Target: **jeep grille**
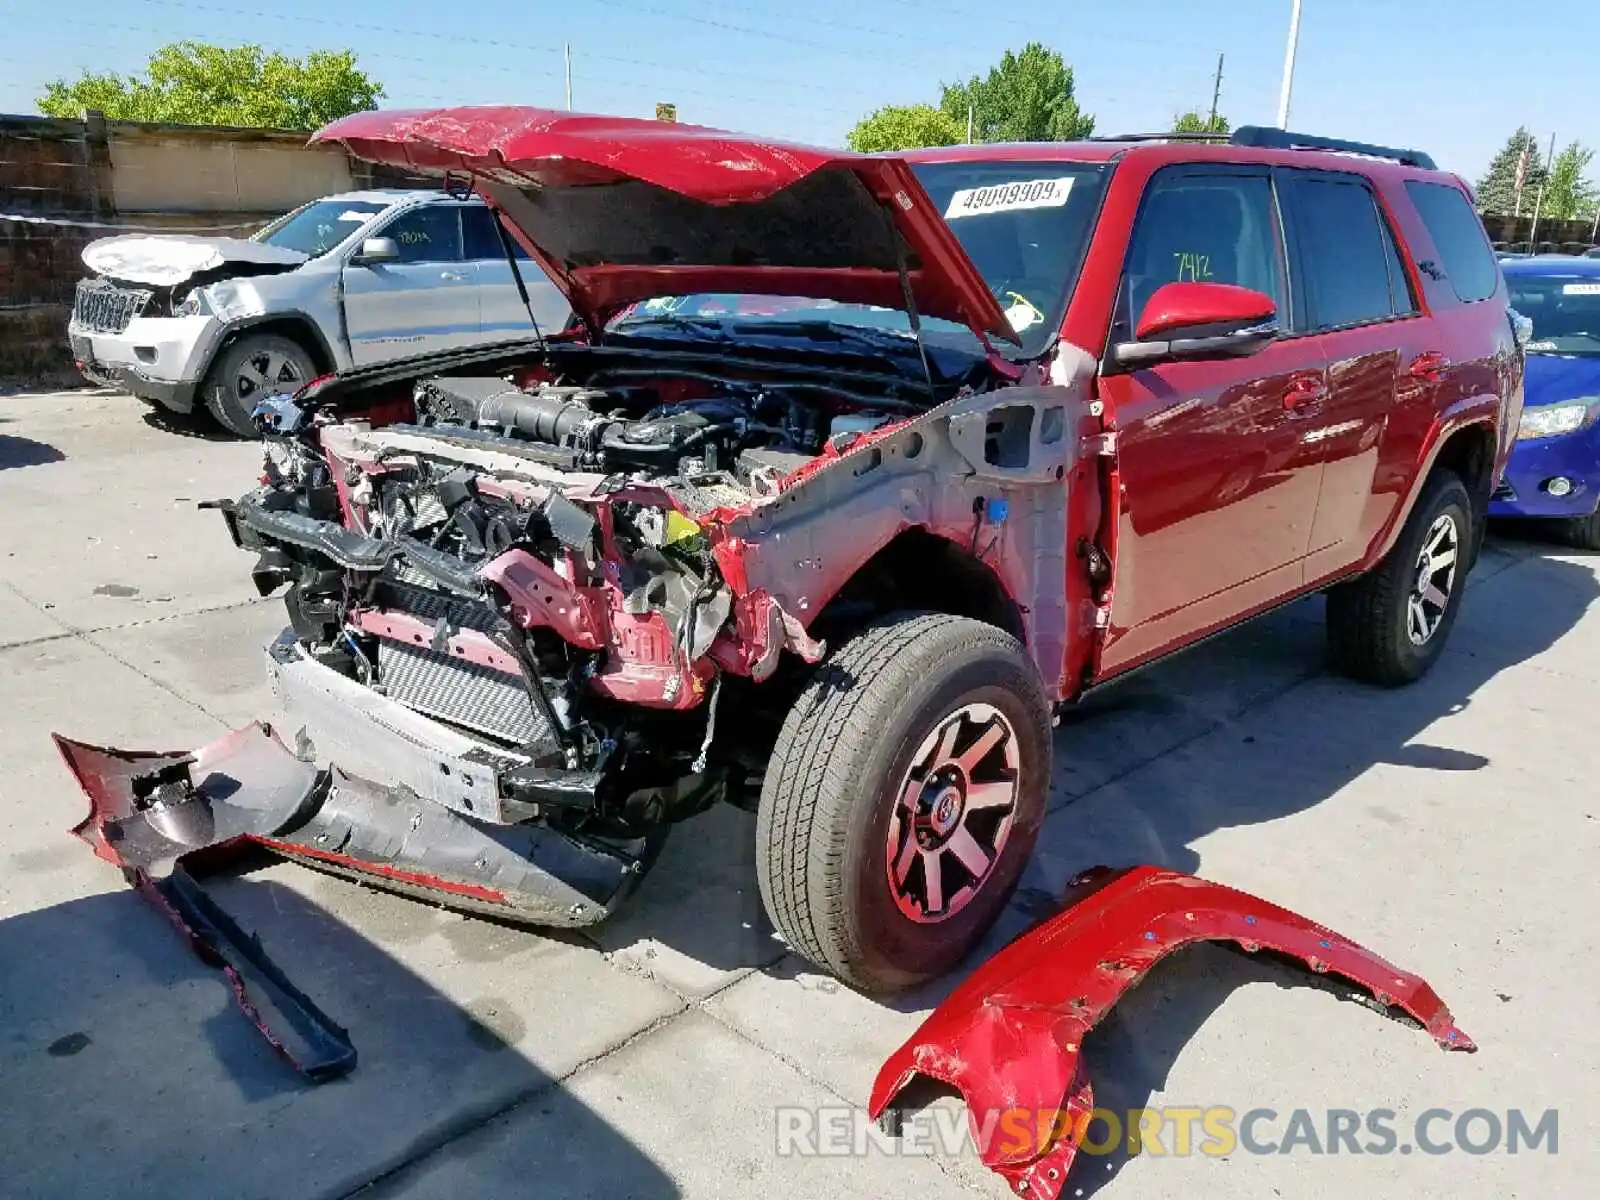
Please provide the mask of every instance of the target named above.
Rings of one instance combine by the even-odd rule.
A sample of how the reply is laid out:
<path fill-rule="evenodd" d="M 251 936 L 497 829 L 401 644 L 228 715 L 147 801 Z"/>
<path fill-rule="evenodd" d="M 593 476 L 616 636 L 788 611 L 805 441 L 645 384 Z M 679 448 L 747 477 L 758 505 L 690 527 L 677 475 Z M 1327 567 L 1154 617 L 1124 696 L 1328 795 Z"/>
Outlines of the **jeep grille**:
<path fill-rule="evenodd" d="M 150 290 L 121 287 L 105 279 L 87 279 L 77 283 L 73 314 L 75 322 L 80 328 L 96 332 L 109 333 L 122 333 L 134 317 L 140 314 L 152 295 Z"/>

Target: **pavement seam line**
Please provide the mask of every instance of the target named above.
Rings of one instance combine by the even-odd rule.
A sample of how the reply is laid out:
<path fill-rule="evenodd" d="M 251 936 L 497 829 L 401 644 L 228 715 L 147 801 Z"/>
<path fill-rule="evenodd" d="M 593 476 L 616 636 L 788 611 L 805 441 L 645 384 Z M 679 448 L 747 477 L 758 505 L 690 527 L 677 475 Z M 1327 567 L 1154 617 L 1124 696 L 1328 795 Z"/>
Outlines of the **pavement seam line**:
<path fill-rule="evenodd" d="M 796 1061 L 720 1015 L 715 1011 L 702 1005 L 707 1016 L 733 1035 L 794 1071 L 809 1083 L 841 1103 L 853 1107 L 861 1107 L 826 1081 L 814 1075 Z M 988 1189 L 981 1189 L 970 1181 L 953 1172 L 939 1156 L 928 1156 L 937 1170 L 966 1190 L 981 1195 L 989 1195 Z"/>
<path fill-rule="evenodd" d="M 59 633 L 48 634 L 38 637 L 0 645 L 0 653 L 8 651 L 37 645 L 54 641 L 73 638 L 79 636 L 75 631 L 67 630 Z"/>
<path fill-rule="evenodd" d="M 200 703 L 181 693 L 177 689 L 157 678 L 135 664 L 122 657 L 109 648 L 96 641 L 85 631 L 72 635 L 88 646 L 127 668 L 149 683 L 203 714 L 227 730 L 229 725 L 227 721 Z"/>
<path fill-rule="evenodd" d="M 269 603 L 276 597 L 251 597 L 208 607 L 140 618 L 130 621 L 104 625 L 81 626 L 65 620 L 56 614 L 53 602 L 44 602 L 25 593 L 8 580 L 0 580 L 0 584 L 20 600 L 38 611 L 48 619 L 62 626 L 65 632 L 16 644 L 25 645 L 55 637 L 134 629 L 163 622 L 222 612 Z"/>
<path fill-rule="evenodd" d="M 82 627 L 68 626 L 75 632 L 82 634 L 116 632 L 139 629 L 161 623 L 208 615 L 268 604 L 278 597 L 251 597 L 214 606 L 141 618 L 123 623 Z"/>
<path fill-rule="evenodd" d="M 521 1090 L 508 1099 L 483 1112 L 468 1112 L 439 1126 L 432 1137 L 419 1138 L 408 1150 L 400 1153 L 390 1165 L 381 1167 L 369 1179 L 335 1193 L 339 1200 L 348 1200 L 366 1194 L 409 1171 L 420 1167 L 429 1159 L 454 1143 L 510 1115 L 530 1102 L 556 1089 L 579 1074 L 657 1032 L 682 1016 L 692 1006 L 685 1003 L 585 1059 L 559 1075 L 551 1075 L 537 1084 Z"/>

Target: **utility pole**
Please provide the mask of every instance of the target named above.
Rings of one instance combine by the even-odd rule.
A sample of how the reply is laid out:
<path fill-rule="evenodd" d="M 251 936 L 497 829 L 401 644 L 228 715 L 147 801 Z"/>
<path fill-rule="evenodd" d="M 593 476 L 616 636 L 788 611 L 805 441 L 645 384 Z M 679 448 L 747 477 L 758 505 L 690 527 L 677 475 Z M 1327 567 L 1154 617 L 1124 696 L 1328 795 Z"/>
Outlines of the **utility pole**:
<path fill-rule="evenodd" d="M 970 145 L 973 141 L 974 125 L 974 104 L 969 100 L 967 120 L 966 143 Z"/>
<path fill-rule="evenodd" d="M 1532 158 L 1535 144 L 1531 137 L 1524 147 L 1518 159 L 1514 188 L 1515 204 L 1514 219 L 1520 221 L 1522 206 L 1527 174 Z"/>
<path fill-rule="evenodd" d="M 1218 132 L 1217 122 L 1223 73 L 1224 55 L 1219 52 L 1213 98 L 1207 132 Z"/>
<path fill-rule="evenodd" d="M 568 111 L 572 110 L 572 72 L 571 49 L 570 43 L 565 43 L 564 48 L 565 74 L 565 104 Z"/>
<path fill-rule="evenodd" d="M 1550 172 L 1553 162 L 1556 136 L 1554 131 L 1551 136 L 1549 153 L 1547 157 L 1545 176 L 1541 183 L 1536 200 L 1529 240 L 1529 253 L 1537 253 L 1536 235 L 1541 213 L 1542 203 L 1549 180 Z"/>
<path fill-rule="evenodd" d="M 1293 0 L 1291 20 L 1280 94 L 1278 117 L 1278 128 L 1286 129 L 1289 116 L 1294 72 L 1299 34 L 1302 0 Z"/>

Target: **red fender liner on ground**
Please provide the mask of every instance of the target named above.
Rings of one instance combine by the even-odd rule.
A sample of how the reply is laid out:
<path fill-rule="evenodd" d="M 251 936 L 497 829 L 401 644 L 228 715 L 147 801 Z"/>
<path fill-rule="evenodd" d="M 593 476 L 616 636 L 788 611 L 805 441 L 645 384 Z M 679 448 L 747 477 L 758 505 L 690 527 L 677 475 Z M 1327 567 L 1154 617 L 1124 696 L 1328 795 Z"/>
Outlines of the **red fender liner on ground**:
<path fill-rule="evenodd" d="M 1475 1050 L 1475 1044 L 1455 1025 L 1448 1009 L 1426 982 L 1302 916 L 1234 889 L 1170 870 L 1141 866 L 1118 871 L 1098 867 L 1074 880 L 1065 911 L 1026 934 L 979 967 L 882 1066 L 871 1094 L 870 1115 L 878 1120 L 912 1079 L 922 1075 L 955 1087 L 964 1097 L 982 1161 L 1032 1200 L 1052 1200 L 1059 1195 L 1094 1108 L 1091 1083 L 1079 1059 L 1082 1039 L 1159 960 L 1197 941 L 1231 942 L 1248 952 L 1270 950 L 1302 960 L 1315 972 L 1337 975 L 1370 992 L 1380 1004 L 1411 1015 L 1444 1049 Z M 1027 1137 L 985 1138 L 984 1114 L 1017 1110 L 1032 1114 Z"/>

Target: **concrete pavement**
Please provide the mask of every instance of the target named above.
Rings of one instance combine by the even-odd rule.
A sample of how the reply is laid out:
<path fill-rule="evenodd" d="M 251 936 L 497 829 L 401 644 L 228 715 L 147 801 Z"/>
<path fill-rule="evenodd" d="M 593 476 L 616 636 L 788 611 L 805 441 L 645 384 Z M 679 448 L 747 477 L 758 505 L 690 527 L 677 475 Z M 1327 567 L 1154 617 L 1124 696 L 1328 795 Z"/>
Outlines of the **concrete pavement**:
<path fill-rule="evenodd" d="M 50 731 L 128 747 L 183 748 L 272 710 L 258 648 L 280 625 L 280 602 L 258 600 L 219 519 L 193 504 L 248 487 L 259 450 L 156 415 L 123 395 L 76 392 L 0 399 L 0 920 L 0 1192 L 17 1195 L 558 1197 L 814 1195 L 1000 1197 L 1006 1190 L 968 1156 L 779 1157 L 776 1110 L 860 1104 L 877 1068 L 941 992 L 879 1003 L 847 991 L 786 955 L 762 917 L 752 860 L 753 817 L 719 809 L 679 831 L 628 913 L 590 936 L 551 937 L 452 914 L 279 862 L 225 881 L 216 894 L 297 982 L 352 1033 L 362 1060 L 346 1081 L 309 1088 L 276 1061 L 234 1007 L 230 993 L 106 867 L 65 834 L 83 805 L 49 745 Z M 1530 541 L 1495 541 L 1476 571 L 1449 652 L 1423 684 L 1393 693 L 1360 687 L 1323 672 L 1319 601 L 1308 601 L 1136 678 L 1075 714 L 1058 733 L 1052 812 L 1038 856 L 993 946 L 1043 912 L 1066 879 L 1089 864 L 1151 861 L 1197 871 L 1302 911 L 1428 978 L 1483 1049 L 1475 1056 L 1441 1054 L 1423 1035 L 1339 998 L 1292 969 L 1204 947 L 1158 967 L 1086 1046 L 1101 1105 L 1273 1108 L 1261 1138 L 1280 1139 L 1291 1111 L 1395 1109 L 1402 1138 L 1425 1109 L 1560 1110 L 1560 1152 L 1163 1155 L 1083 1157 L 1067 1194 L 1326 1197 L 1579 1195 L 1593 1170 L 1600 1041 L 1594 1019 L 1597 820 L 1595 714 L 1600 712 L 1600 560 Z"/>

